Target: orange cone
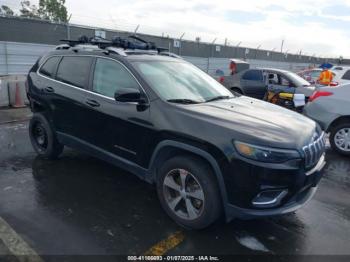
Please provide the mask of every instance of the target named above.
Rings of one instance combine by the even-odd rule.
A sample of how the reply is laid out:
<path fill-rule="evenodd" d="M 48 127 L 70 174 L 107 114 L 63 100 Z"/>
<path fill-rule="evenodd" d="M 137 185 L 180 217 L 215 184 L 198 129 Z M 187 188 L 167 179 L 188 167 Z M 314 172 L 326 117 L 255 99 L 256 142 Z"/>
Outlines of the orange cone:
<path fill-rule="evenodd" d="M 16 82 L 15 100 L 15 104 L 13 106 L 14 108 L 18 108 L 25 107 L 25 105 L 23 101 L 21 96 L 20 89 L 18 82 Z"/>

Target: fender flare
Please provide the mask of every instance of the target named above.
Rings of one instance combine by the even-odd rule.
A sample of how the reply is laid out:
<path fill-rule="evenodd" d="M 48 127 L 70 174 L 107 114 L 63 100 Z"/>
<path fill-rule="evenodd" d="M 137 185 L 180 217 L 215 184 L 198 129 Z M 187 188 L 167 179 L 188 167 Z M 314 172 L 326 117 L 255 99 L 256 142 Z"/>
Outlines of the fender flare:
<path fill-rule="evenodd" d="M 155 161 L 158 154 L 162 149 L 166 147 L 170 147 L 180 149 L 199 156 L 207 160 L 211 167 L 212 167 L 217 180 L 224 210 L 226 215 L 226 207 L 228 202 L 226 189 L 222 173 L 220 168 L 217 162 L 212 155 L 205 151 L 197 147 L 193 146 L 183 143 L 171 140 L 164 140 L 158 144 L 153 153 L 150 162 L 148 171 L 149 170 L 151 178 L 154 182 L 155 168 L 156 166 Z"/>

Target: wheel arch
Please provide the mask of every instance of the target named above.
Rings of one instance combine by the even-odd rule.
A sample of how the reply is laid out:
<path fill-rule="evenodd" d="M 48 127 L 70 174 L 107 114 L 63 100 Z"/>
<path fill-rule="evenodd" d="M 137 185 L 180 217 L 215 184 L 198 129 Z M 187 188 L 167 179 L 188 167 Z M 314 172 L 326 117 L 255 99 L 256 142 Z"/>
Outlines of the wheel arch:
<path fill-rule="evenodd" d="M 223 176 L 222 172 L 216 160 L 212 155 L 205 151 L 197 147 L 180 142 L 170 140 L 166 140 L 159 143 L 153 153 L 150 161 L 149 168 L 149 180 L 153 182 L 155 181 L 158 168 L 160 167 L 159 163 L 161 163 L 174 156 L 181 154 L 190 154 L 199 158 L 207 162 L 211 167 L 215 175 L 218 184 L 223 206 L 226 214 L 225 208 L 227 203 L 227 194 Z"/>
<path fill-rule="evenodd" d="M 350 123 L 350 115 L 344 115 L 346 116 L 341 116 L 333 120 L 329 126 L 328 127 L 326 131 L 329 132 L 335 127 L 340 124 L 345 123 Z"/>

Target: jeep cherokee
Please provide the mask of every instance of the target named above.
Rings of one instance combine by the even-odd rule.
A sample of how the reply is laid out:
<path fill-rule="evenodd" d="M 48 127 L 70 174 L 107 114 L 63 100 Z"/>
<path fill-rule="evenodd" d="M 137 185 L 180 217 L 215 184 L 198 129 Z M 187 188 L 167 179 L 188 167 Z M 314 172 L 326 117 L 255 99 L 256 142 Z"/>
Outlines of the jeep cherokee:
<path fill-rule="evenodd" d="M 35 151 L 41 156 L 52 159 L 58 157 L 65 146 L 81 150 L 127 170 L 145 180 L 155 184 L 160 202 L 166 213 L 178 223 L 186 227 L 199 229 L 209 226 L 222 215 L 229 221 L 234 218 L 253 218 L 284 214 L 295 211 L 313 196 L 322 174 L 325 148 L 324 134 L 315 122 L 299 114 L 265 102 L 237 94 L 233 94 L 223 86 L 201 70 L 184 60 L 147 51 L 139 52 L 112 47 L 104 48 L 90 45 L 61 46 L 39 59 L 28 74 L 27 91 L 33 115 L 29 127 L 30 138 Z"/>

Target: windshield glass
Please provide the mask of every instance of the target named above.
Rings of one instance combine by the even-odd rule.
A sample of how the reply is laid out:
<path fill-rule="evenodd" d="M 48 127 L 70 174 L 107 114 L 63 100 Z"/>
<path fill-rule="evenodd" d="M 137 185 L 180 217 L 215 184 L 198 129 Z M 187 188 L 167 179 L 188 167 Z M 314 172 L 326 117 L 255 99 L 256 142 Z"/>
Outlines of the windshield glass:
<path fill-rule="evenodd" d="M 286 74 L 290 79 L 291 80 L 295 83 L 297 87 L 302 86 L 310 86 L 310 83 L 301 77 L 296 74 L 291 72 L 287 72 Z"/>
<path fill-rule="evenodd" d="M 186 62 L 156 61 L 148 61 L 146 62 L 133 62 L 134 65 L 138 71 L 157 94 L 164 100 L 183 100 L 197 102 L 203 102 L 220 97 L 229 98 L 234 97 L 232 93 L 214 79 L 193 65 Z"/>

